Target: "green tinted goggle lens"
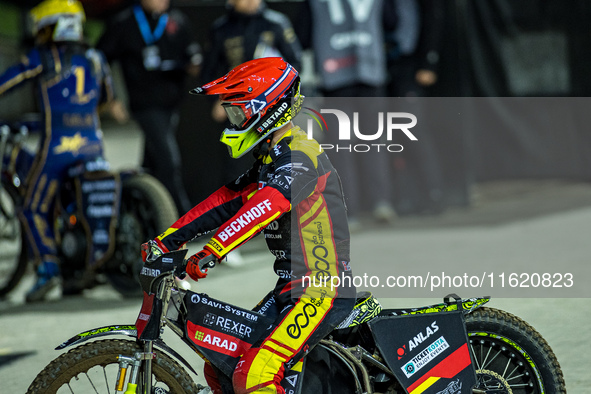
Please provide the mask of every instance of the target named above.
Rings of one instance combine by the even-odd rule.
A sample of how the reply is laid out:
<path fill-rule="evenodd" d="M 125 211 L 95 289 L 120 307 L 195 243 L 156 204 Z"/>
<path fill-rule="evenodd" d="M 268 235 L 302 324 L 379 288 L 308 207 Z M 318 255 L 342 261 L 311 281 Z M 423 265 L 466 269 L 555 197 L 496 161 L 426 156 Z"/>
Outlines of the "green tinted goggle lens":
<path fill-rule="evenodd" d="M 228 104 L 222 104 L 225 110 L 229 120 L 232 125 L 239 127 L 244 124 L 246 120 L 246 116 L 243 111 L 241 107 Z"/>

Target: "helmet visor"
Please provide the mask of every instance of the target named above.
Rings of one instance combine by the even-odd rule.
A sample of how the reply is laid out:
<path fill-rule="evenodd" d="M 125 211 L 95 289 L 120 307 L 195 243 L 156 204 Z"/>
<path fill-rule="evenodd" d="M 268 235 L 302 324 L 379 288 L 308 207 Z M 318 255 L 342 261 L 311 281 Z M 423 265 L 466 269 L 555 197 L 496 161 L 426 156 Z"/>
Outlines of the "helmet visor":
<path fill-rule="evenodd" d="M 244 125 L 247 119 L 246 115 L 243 110 L 242 107 L 228 103 L 221 103 L 226 112 L 228 119 L 232 125 L 238 128 Z"/>
<path fill-rule="evenodd" d="M 82 20 L 79 16 L 75 15 L 63 15 L 58 18 L 54 31 L 53 36 L 53 40 L 57 42 L 62 41 L 81 41 L 83 37 Z"/>

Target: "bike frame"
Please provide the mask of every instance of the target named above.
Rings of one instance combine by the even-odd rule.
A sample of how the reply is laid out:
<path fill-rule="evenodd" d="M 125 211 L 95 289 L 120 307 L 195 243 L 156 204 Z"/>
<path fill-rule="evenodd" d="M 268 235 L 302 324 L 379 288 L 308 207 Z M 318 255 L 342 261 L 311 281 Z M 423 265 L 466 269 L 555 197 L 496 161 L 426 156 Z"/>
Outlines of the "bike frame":
<path fill-rule="evenodd" d="M 58 346 L 56 350 L 77 345 L 88 340 L 104 336 L 123 335 L 136 339 L 142 344 L 142 351 L 132 355 L 119 355 L 119 377 L 117 381 L 117 387 L 121 392 L 126 376 L 130 376 L 125 394 L 136 393 L 139 382 L 148 394 L 152 389 L 151 374 L 155 348 L 165 351 L 180 362 L 190 371 L 197 374 L 188 362 L 161 339 L 162 330 L 167 326 L 201 357 L 207 359 L 200 347 L 188 339 L 187 330 L 182 321 L 187 317 L 187 310 L 182 297 L 183 292 L 176 287 L 175 275 L 184 272 L 186 249 L 163 255 L 154 262 L 145 264 L 140 275 L 140 282 L 144 291 L 143 302 L 135 325 L 117 325 L 98 328 L 78 334 Z M 359 345 L 349 346 L 330 337 L 321 341 L 317 347 L 329 353 L 353 376 L 357 392 L 372 393 L 372 382 L 370 377 L 369 368 L 377 369 L 390 379 L 401 382 L 401 372 L 392 367 L 392 354 L 388 354 L 388 348 L 397 349 L 387 340 L 383 340 L 381 354 L 372 354 Z M 375 319 L 372 315 L 371 323 L 377 332 L 380 328 L 379 323 L 392 324 L 394 320 L 405 317 L 421 321 L 421 316 L 431 320 L 436 316 L 443 321 L 445 314 L 458 324 L 463 324 L 462 316 L 487 303 L 489 298 L 479 298 L 463 300 L 454 295 L 450 295 L 440 304 L 406 310 L 402 309 L 383 310 Z M 401 323 L 395 322 L 405 334 L 409 334 Z M 171 311 L 183 315 L 180 320 Z M 209 358 L 212 364 L 216 364 L 216 358 Z M 378 346 L 382 340 L 376 337 L 375 341 Z M 303 370 L 305 374 L 307 362 L 305 358 Z M 451 333 L 447 331 L 446 335 L 449 341 Z M 390 332 L 391 328 L 386 327 L 386 332 Z M 192 292 L 193 296 L 200 294 Z M 143 375 L 143 381 L 138 381 Z"/>

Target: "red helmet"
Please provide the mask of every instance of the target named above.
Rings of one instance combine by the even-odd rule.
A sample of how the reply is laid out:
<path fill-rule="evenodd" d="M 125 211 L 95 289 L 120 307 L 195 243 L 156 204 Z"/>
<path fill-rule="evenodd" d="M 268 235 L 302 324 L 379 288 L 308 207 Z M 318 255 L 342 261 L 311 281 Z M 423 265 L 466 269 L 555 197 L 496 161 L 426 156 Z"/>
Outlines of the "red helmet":
<path fill-rule="evenodd" d="M 244 63 L 231 70 L 227 75 L 191 91 L 194 94 L 218 95 L 233 127 L 224 130 L 220 140 L 229 147 L 230 155 L 234 158 L 239 158 L 256 146 L 266 137 L 292 120 L 297 114 L 301 108 L 303 97 L 299 91 L 299 77 L 296 69 L 279 57 L 255 59 Z"/>

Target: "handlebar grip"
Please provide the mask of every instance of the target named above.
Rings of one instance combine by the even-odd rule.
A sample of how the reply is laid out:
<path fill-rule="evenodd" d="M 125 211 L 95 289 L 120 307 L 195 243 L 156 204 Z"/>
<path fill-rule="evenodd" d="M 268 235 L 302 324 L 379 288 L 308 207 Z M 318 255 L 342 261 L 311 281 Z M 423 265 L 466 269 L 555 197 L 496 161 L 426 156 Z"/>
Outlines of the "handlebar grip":
<path fill-rule="evenodd" d="M 205 259 L 199 262 L 199 267 L 202 271 L 205 269 L 210 269 L 215 267 L 217 265 L 215 264 L 217 259 L 212 254 L 212 259 L 208 261 L 209 260 Z"/>
<path fill-rule="evenodd" d="M 184 279 L 186 275 L 186 269 L 188 260 L 183 260 L 181 264 L 177 265 L 174 271 L 174 275 L 181 279 Z"/>
<path fill-rule="evenodd" d="M 174 275 L 182 279 L 186 276 L 186 270 L 189 259 L 186 260 L 182 260 L 184 261 L 176 267 L 174 271 Z M 200 261 L 199 264 L 199 269 L 201 270 L 214 268 L 216 265 L 216 260 L 215 256 L 211 256 L 214 258 L 211 260 L 207 261 Z"/>

